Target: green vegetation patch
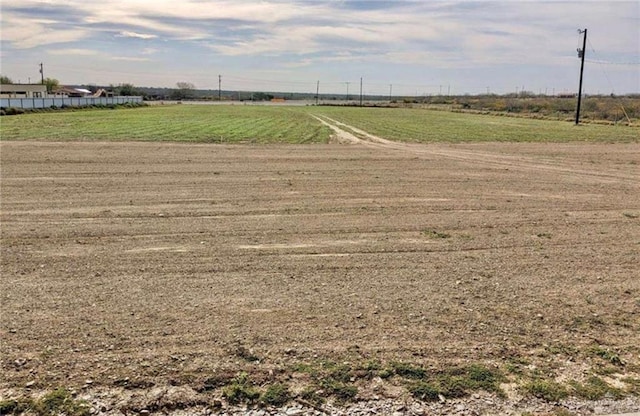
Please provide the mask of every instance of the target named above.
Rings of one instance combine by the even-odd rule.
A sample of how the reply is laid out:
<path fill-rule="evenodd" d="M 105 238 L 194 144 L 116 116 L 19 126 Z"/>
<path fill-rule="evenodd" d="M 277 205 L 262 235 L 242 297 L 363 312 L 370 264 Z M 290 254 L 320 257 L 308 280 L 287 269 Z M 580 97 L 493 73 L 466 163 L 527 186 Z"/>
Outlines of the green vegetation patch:
<path fill-rule="evenodd" d="M 409 142 L 567 142 L 575 141 L 586 142 L 640 142 L 640 132 L 637 127 L 600 125 L 592 124 L 576 126 L 572 122 L 551 120 L 541 120 L 491 115 L 458 113 L 416 108 L 369 108 L 347 107 L 314 107 L 313 111 L 386 139 Z"/>
<path fill-rule="evenodd" d="M 543 399 L 550 402 L 556 402 L 569 396 L 569 391 L 565 386 L 554 381 L 546 380 L 533 380 L 523 385 L 520 389 L 522 393 L 535 397 Z"/>
<path fill-rule="evenodd" d="M 292 398 L 289 388 L 285 384 L 281 383 L 276 383 L 267 387 L 267 388 L 263 393 L 260 398 L 261 402 L 267 405 L 276 406 L 281 406 L 288 402 Z"/>
<path fill-rule="evenodd" d="M 92 110 L 24 114 L 13 117 L 3 117 L 0 127 L 0 137 L 4 140 L 45 140 L 58 141 L 81 140 L 131 141 L 165 141 L 188 142 L 231 143 L 249 142 L 254 143 L 326 143 L 330 136 L 330 130 L 304 111 L 293 107 L 226 105 L 154 105 L 136 109 Z"/>
<path fill-rule="evenodd" d="M 51 416 L 63 414 L 69 416 L 88 416 L 90 413 L 90 406 L 85 401 L 75 399 L 68 390 L 60 388 L 45 395 L 41 399 L 24 398 L 17 400 L 5 400 L 0 402 L 0 414 L 4 415 L 13 414 L 17 415 L 22 414 L 34 414 L 40 416 Z"/>
<path fill-rule="evenodd" d="M 569 383 L 572 389 L 572 395 L 590 400 L 598 400 L 608 396 L 617 399 L 621 399 L 624 395 L 621 390 L 611 386 L 599 377 L 591 376 L 584 383 L 572 382 Z"/>
<path fill-rule="evenodd" d="M 232 404 L 237 404 L 245 402 L 252 403 L 256 402 L 260 397 L 260 392 L 249 379 L 248 373 L 241 373 L 228 385 L 222 389 L 223 396 Z"/>
<path fill-rule="evenodd" d="M 637 127 L 599 125 L 593 124 L 577 126 L 565 121 L 539 120 L 490 115 L 457 113 L 424 109 L 394 108 L 313 107 L 233 105 L 155 105 L 132 109 L 92 110 L 33 113 L 3 118 L 0 124 L 0 137 L 4 140 L 46 140 L 59 141 L 82 140 L 131 141 L 160 141 L 226 143 L 327 143 L 332 131 L 310 115 L 325 115 L 373 134 L 392 140 L 411 142 L 563 142 L 574 141 L 597 142 L 639 142 L 640 136 Z"/>

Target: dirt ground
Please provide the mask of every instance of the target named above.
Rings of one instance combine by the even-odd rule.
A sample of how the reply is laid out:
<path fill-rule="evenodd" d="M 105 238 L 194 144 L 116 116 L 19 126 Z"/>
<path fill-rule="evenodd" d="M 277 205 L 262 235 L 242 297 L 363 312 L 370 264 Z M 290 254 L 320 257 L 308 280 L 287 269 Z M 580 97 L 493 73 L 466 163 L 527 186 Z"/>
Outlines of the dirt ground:
<path fill-rule="evenodd" d="M 586 375 L 607 351 L 622 361 L 621 375 L 640 369 L 640 144 L 465 144 L 393 145 L 371 139 L 366 145 L 350 139 L 348 144 L 236 146 L 198 144 L 1 142 L 1 229 L 0 334 L 2 345 L 0 391 L 14 392 L 29 388 L 112 386 L 127 378 L 151 385 L 196 383 L 220 369 L 277 372 L 294 363 L 318 359 L 404 361 L 435 368 L 463 363 L 507 364 L 521 363 L 553 372 L 554 377 Z"/>

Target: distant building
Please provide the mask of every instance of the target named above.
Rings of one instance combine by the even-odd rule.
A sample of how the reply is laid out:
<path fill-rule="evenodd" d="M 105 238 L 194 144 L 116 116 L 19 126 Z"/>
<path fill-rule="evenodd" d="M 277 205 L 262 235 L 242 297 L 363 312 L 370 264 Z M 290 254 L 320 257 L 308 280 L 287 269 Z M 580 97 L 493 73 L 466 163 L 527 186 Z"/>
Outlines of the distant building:
<path fill-rule="evenodd" d="M 108 91 L 104 89 L 99 89 L 91 96 L 96 97 L 113 97 L 114 95 L 115 94 L 111 91 Z"/>
<path fill-rule="evenodd" d="M 40 84 L 0 84 L 0 98 L 43 98 L 47 97 L 47 92 L 46 85 Z"/>
<path fill-rule="evenodd" d="M 93 93 L 87 89 L 71 87 L 62 86 L 57 88 L 54 92 L 55 96 L 72 97 L 88 97 L 93 96 Z"/>

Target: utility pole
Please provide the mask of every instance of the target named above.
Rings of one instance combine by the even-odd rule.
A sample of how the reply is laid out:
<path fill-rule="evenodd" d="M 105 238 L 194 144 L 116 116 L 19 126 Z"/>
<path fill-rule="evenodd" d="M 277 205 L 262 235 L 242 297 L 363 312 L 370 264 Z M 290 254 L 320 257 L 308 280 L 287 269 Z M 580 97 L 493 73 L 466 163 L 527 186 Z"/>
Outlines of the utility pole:
<path fill-rule="evenodd" d="M 391 103 L 392 99 L 392 84 L 390 84 L 389 93 L 389 100 Z"/>
<path fill-rule="evenodd" d="M 41 84 L 44 84 L 44 78 L 43 67 L 43 63 L 40 63 L 40 69 L 39 71 L 41 75 Z"/>
<path fill-rule="evenodd" d="M 219 83 L 218 94 L 218 101 L 221 101 L 221 75 L 218 76 L 219 80 L 218 78 Z"/>
<path fill-rule="evenodd" d="M 349 86 L 350 82 L 345 82 L 346 84 L 346 101 L 349 101 Z"/>
<path fill-rule="evenodd" d="M 579 124 L 580 113 L 582 94 L 583 77 L 584 65 L 586 50 L 587 29 L 585 27 L 584 31 L 578 30 L 579 33 L 584 34 L 583 40 L 583 44 L 582 49 L 578 49 L 578 57 L 581 58 L 580 78 L 579 83 L 578 99 L 577 104 L 576 114 L 575 125 Z"/>
<path fill-rule="evenodd" d="M 362 85 L 363 85 L 362 80 L 362 76 L 360 79 L 360 106 L 361 108 L 363 104 L 363 100 Z"/>
<path fill-rule="evenodd" d="M 319 95 L 319 80 L 317 81 L 316 96 L 316 105 L 318 105 Z"/>

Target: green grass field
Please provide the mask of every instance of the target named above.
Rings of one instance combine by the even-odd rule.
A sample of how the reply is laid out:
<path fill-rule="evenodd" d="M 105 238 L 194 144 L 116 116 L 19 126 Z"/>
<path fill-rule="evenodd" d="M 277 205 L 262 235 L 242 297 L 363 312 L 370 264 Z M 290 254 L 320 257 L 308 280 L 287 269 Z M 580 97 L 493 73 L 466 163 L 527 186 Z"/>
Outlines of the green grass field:
<path fill-rule="evenodd" d="M 293 107 L 185 105 L 171 105 L 169 106 L 153 106 L 131 109 L 66 111 L 56 112 L 36 113 L 2 117 L 0 131 L 3 140 L 30 140 L 39 139 L 56 141 L 81 140 L 207 142 L 220 142 L 231 143 L 246 142 L 265 143 L 269 142 L 296 143 L 327 142 L 330 135 L 330 130 L 302 111 L 297 110 Z"/>
<path fill-rule="evenodd" d="M 640 142 L 640 129 L 634 127 L 598 125 L 594 124 L 575 126 L 570 122 L 456 113 L 419 109 L 366 108 L 341 107 L 303 107 L 238 105 L 228 106 L 200 105 L 170 105 L 130 109 L 69 111 L 38 113 L 2 117 L 0 121 L 0 137 L 4 140 L 44 140 L 59 141 L 74 140 L 153 141 L 250 143 L 326 143 L 332 132 L 309 115 L 323 114 L 387 139 L 416 142 L 477 142 L 481 141 L 544 142 L 588 141 L 595 142 Z"/>
<path fill-rule="evenodd" d="M 539 120 L 526 118 L 485 115 L 418 109 L 384 108 L 358 108 L 322 107 L 313 110 L 376 135 L 393 140 L 411 142 L 484 142 L 488 141 L 515 142 L 566 142 L 571 141 L 618 142 L 636 142 L 640 140 L 640 129 L 636 127 L 587 124 L 578 126 L 565 121 Z"/>

